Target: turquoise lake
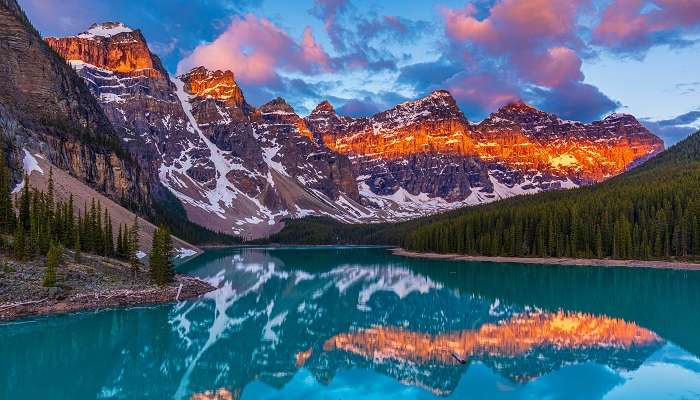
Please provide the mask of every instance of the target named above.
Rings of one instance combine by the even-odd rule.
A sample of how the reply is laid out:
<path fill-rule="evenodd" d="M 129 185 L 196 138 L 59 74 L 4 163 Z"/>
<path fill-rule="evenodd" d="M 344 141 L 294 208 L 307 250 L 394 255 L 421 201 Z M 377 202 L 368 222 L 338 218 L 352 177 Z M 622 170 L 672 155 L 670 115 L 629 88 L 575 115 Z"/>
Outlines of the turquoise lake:
<path fill-rule="evenodd" d="M 201 277 L 220 288 L 200 299 L 165 305 L 79 313 L 0 324 L 0 399 L 191 399 L 700 399 L 700 273 L 643 269 L 455 262 L 398 258 L 379 248 L 287 248 L 275 249 L 239 249 L 210 252 L 178 267 L 181 272 Z"/>

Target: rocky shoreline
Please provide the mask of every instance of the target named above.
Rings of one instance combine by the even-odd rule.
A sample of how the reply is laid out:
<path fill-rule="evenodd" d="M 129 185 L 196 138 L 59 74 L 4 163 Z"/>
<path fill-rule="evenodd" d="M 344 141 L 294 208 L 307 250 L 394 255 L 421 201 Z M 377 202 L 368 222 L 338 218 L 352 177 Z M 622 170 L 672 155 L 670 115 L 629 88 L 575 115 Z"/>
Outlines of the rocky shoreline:
<path fill-rule="evenodd" d="M 21 263 L 0 256 L 0 321 L 9 321 L 26 317 L 68 313 L 80 311 L 164 303 L 178 301 L 197 297 L 217 289 L 208 283 L 198 278 L 177 274 L 172 284 L 163 287 L 151 284 L 146 267 L 142 267 L 135 274 L 126 263 L 101 257 L 84 255 L 80 263 L 65 261 L 58 273 L 59 285 L 49 288 L 42 287 L 43 271 L 43 260 Z M 66 259 L 72 259 L 72 255 L 66 254 Z"/>
<path fill-rule="evenodd" d="M 456 261 L 510 263 L 560 265 L 581 266 L 627 267 L 636 268 L 671 269 L 689 271 L 700 271 L 700 263 L 694 263 L 679 261 L 653 261 L 631 260 L 595 259 L 559 258 L 519 257 L 500 257 L 472 256 L 457 254 L 446 254 L 414 252 L 399 248 L 395 248 L 390 251 L 397 256 L 417 258 Z"/>

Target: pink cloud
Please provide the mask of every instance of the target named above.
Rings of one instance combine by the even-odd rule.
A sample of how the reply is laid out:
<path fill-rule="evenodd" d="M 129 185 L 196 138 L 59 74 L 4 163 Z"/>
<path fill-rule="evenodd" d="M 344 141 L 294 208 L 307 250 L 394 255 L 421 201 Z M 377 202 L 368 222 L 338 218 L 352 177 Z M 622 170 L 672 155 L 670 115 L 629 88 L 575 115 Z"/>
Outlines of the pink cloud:
<path fill-rule="evenodd" d="M 476 9 L 471 3 L 461 10 L 443 9 L 442 13 L 445 20 L 447 33 L 450 37 L 456 40 L 469 40 L 488 47 L 493 50 L 510 50 L 524 46 L 530 46 L 544 40 L 552 40 L 563 41 L 576 40 L 574 32 L 577 10 L 583 5 L 589 3 L 589 0 L 573 0 L 569 1 L 553 0 L 501 0 L 492 7 L 489 16 L 482 20 L 477 19 L 475 15 Z"/>
<path fill-rule="evenodd" d="M 552 87 L 556 87 L 571 81 L 582 81 L 584 77 L 581 71 L 582 61 L 573 49 L 565 47 L 551 47 L 540 57 L 529 58 L 520 62 L 520 63 L 529 67 L 523 72 L 535 83 L 542 86 Z"/>
<path fill-rule="evenodd" d="M 463 73 L 455 76 L 446 82 L 446 87 L 454 97 L 470 111 L 481 113 L 492 111 L 519 98 L 516 88 L 510 86 L 503 81 L 489 74 L 482 74 L 468 75 Z"/>
<path fill-rule="evenodd" d="M 182 73 L 192 68 L 202 65 L 210 69 L 232 70 L 241 81 L 253 84 L 262 84 L 274 82 L 278 78 L 277 69 L 308 74 L 331 69 L 328 55 L 314 39 L 311 28 L 307 27 L 300 42 L 296 41 L 266 18 L 260 18 L 250 14 L 233 20 L 227 29 L 212 42 L 198 46 L 192 53 L 178 64 L 178 72 Z"/>
<path fill-rule="evenodd" d="M 338 16 L 349 6 L 349 0 L 314 0 L 315 7 L 311 12 L 322 20 L 333 45 L 336 49 L 342 51 L 346 50 L 346 37 L 348 33 L 346 29 L 341 26 L 338 22 Z"/>
<path fill-rule="evenodd" d="M 305 27 L 301 44 L 303 59 L 309 63 L 319 66 L 326 70 L 330 70 L 330 58 L 323 48 L 317 43 L 313 35 L 311 27 Z"/>
<path fill-rule="evenodd" d="M 582 46 L 576 34 L 576 21 L 579 8 L 589 3 L 589 0 L 574 0 L 570 1 L 552 0 L 501 0 L 492 7 L 488 17 L 480 20 L 475 16 L 476 10 L 471 4 L 460 10 L 446 9 L 442 10 L 448 37 L 464 47 L 466 56 L 472 51 L 502 61 L 506 67 L 514 67 L 520 77 L 528 82 L 541 86 L 554 87 L 570 81 L 582 81 L 581 60 L 574 48 Z"/>
<path fill-rule="evenodd" d="M 497 0 L 486 17 L 478 16 L 476 8 L 471 4 L 461 9 L 442 8 L 441 13 L 445 23 L 445 32 L 450 41 L 451 59 L 461 59 L 465 71 L 448 81 L 449 89 L 466 109 L 490 111 L 523 96 L 533 103 L 544 105 L 545 109 L 574 117 L 588 119 L 615 108 L 617 104 L 593 86 L 584 83 L 580 51 L 586 50 L 587 44 L 578 36 L 581 28 L 578 24 L 580 13 L 592 4 L 591 0 Z"/>
<path fill-rule="evenodd" d="M 594 29 L 593 34 L 594 43 L 622 50 L 633 50 L 651 46 L 654 41 L 652 36 L 690 28 L 698 29 L 700 24 L 700 1 L 694 0 L 614 0 L 605 10 L 599 23 Z"/>

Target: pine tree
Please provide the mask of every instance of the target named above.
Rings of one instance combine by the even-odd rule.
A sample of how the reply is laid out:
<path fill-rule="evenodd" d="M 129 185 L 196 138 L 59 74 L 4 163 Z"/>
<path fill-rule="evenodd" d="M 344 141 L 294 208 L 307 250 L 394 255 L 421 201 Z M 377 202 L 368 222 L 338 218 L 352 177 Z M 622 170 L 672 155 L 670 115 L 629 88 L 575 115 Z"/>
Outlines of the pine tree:
<path fill-rule="evenodd" d="M 44 286 L 50 287 L 56 285 L 56 273 L 61 261 L 63 251 L 61 247 L 52 243 L 47 256 L 45 268 Z"/>
<path fill-rule="evenodd" d="M 22 225 L 22 222 L 19 218 L 17 221 L 17 226 L 15 230 L 13 241 L 13 254 L 16 259 L 22 261 L 28 259 L 26 239 L 26 234 L 25 230 Z"/>
<path fill-rule="evenodd" d="M 171 259 L 172 255 L 172 243 L 169 231 L 163 225 L 155 231 L 153 239 L 152 250 L 149 258 L 150 264 L 150 275 L 152 280 L 159 285 L 164 285 L 172 282 L 174 275 L 174 267 Z"/>
<path fill-rule="evenodd" d="M 75 234 L 75 225 L 74 204 L 74 200 L 72 192 L 69 197 L 69 201 L 67 205 L 66 220 L 65 239 L 65 243 L 70 243 L 74 240 Z"/>
<path fill-rule="evenodd" d="M 14 231 L 16 225 L 15 218 L 16 220 L 15 213 L 12 203 L 12 196 L 11 177 L 9 169 L 6 165 L 4 156 L 0 158 L 0 233 L 9 233 Z"/>
<path fill-rule="evenodd" d="M 19 202 L 19 215 L 18 217 L 21 224 L 21 228 L 26 232 L 24 233 L 29 233 L 31 227 L 30 214 L 30 199 L 29 182 L 29 178 L 27 174 L 25 174 L 23 190 L 22 191 L 22 195 Z"/>
<path fill-rule="evenodd" d="M 74 261 L 77 263 L 81 263 L 82 259 L 82 248 L 81 243 L 80 230 L 79 229 L 75 231 L 74 252 Z"/>
<path fill-rule="evenodd" d="M 139 238 L 139 232 L 138 217 L 134 216 L 134 221 L 132 225 L 129 230 L 128 237 L 127 250 L 128 252 L 127 256 L 133 272 L 134 277 L 138 271 L 140 267 L 141 263 L 137 255 L 138 250 Z"/>
<path fill-rule="evenodd" d="M 104 238 L 103 243 L 103 255 L 107 257 L 112 257 L 114 254 L 114 244 L 111 218 L 108 211 L 106 206 L 104 210 L 104 214 L 103 235 Z"/>
<path fill-rule="evenodd" d="M 47 204 L 48 218 L 47 222 L 51 223 L 50 222 L 53 217 L 54 209 L 54 186 L 53 173 L 53 169 L 54 168 L 50 167 L 49 172 L 47 195 L 47 199 L 46 200 Z"/>
<path fill-rule="evenodd" d="M 115 254 L 116 258 L 121 259 L 123 258 L 123 240 L 122 227 L 119 223 L 117 238 Z"/>

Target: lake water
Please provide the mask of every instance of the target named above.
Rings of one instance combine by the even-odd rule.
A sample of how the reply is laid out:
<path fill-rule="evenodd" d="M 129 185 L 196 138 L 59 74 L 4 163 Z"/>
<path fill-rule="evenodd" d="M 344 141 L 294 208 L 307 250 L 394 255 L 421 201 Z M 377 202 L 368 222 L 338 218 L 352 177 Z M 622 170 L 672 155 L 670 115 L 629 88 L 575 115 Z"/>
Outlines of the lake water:
<path fill-rule="evenodd" d="M 285 248 L 272 250 L 246 249 L 211 252 L 179 267 L 181 271 L 204 278 L 221 288 L 201 299 L 168 305 L 92 312 L 28 320 L 0 325 L 0 399 L 188 398 L 249 399 L 527 399 L 700 399 L 700 273 L 622 268 L 572 267 L 414 260 L 392 256 L 385 249 L 331 248 Z"/>

